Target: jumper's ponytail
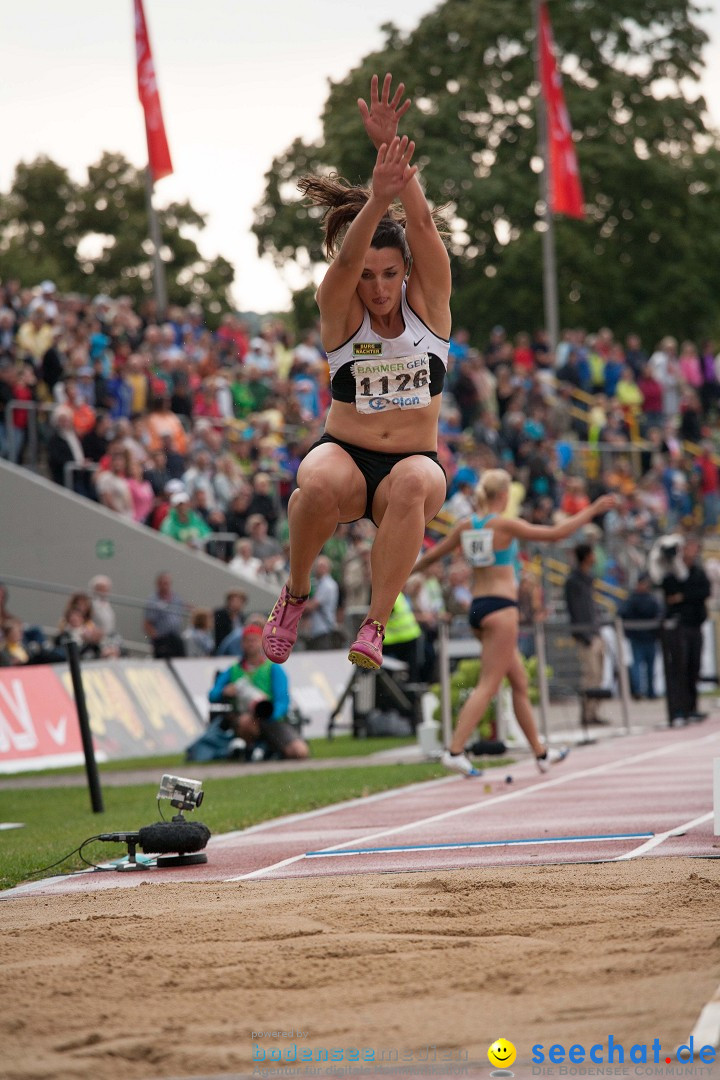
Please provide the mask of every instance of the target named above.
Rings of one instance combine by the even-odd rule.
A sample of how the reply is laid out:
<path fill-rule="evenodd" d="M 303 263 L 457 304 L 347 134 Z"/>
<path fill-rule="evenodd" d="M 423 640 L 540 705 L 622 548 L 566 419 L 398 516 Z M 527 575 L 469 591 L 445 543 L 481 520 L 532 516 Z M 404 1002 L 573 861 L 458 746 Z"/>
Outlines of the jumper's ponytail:
<path fill-rule="evenodd" d="M 345 231 L 367 203 L 372 190 L 369 186 L 353 185 L 335 173 L 329 176 L 306 175 L 299 179 L 298 187 L 302 194 L 314 205 L 325 208 L 322 220 L 324 230 L 326 251 L 329 258 L 333 258 L 339 251 Z M 375 248 L 396 247 L 402 251 L 406 264 L 410 263 L 410 253 L 405 237 L 406 215 L 400 202 L 393 202 L 379 223 L 370 246 Z M 442 207 L 431 213 L 441 235 L 447 235 L 447 226 L 442 215 Z"/>
<path fill-rule="evenodd" d="M 366 204 L 372 190 L 366 186 L 352 185 L 343 178 L 336 175 L 325 177 L 309 175 L 301 178 L 298 183 L 299 190 L 315 205 L 326 208 L 322 219 L 324 230 L 326 251 L 330 259 L 336 255 L 341 245 L 343 234 Z M 382 230 L 386 242 L 379 246 L 399 246 L 406 253 L 407 247 L 404 235 L 405 215 L 399 204 L 392 204 L 379 224 L 378 230 Z"/>

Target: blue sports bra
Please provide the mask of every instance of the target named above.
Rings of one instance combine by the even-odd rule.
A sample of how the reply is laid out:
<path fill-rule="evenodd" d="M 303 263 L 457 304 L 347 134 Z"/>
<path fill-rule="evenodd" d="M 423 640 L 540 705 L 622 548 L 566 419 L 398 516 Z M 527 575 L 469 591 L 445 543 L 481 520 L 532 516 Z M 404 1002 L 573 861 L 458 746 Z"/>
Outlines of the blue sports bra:
<path fill-rule="evenodd" d="M 519 580 L 521 573 L 521 566 L 519 556 L 519 548 L 517 540 L 514 537 L 507 548 L 500 550 L 494 550 L 494 560 L 493 564 L 497 566 L 514 566 L 516 578 Z M 483 529 L 489 521 L 497 516 L 497 514 L 490 514 L 480 518 L 476 515 L 472 515 L 472 525 L 474 529 Z"/>

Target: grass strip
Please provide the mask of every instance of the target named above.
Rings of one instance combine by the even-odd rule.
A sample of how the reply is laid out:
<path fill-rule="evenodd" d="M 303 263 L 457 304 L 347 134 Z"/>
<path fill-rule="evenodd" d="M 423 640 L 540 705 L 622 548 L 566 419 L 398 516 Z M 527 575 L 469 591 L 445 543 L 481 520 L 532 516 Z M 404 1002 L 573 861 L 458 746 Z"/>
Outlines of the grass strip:
<path fill-rule="evenodd" d="M 24 828 L 0 831 L 0 888 L 6 889 L 27 880 L 29 876 L 68 854 L 87 838 L 102 832 L 131 831 L 158 819 L 157 783 L 120 787 L 107 787 L 103 790 L 105 813 L 92 814 L 86 787 L 7 790 L 0 797 L 0 820 L 24 823 Z M 199 811 L 188 818 L 204 821 L 214 834 L 246 828 L 259 822 L 447 775 L 438 763 L 394 764 L 351 768 L 332 768 L 315 771 L 208 779 L 204 781 L 205 798 Z M 97 842 L 84 849 L 85 858 L 96 863 L 125 855 L 125 846 Z M 56 867 L 33 878 L 71 872 L 84 866 L 76 855 Z M 161 771 L 174 771 L 167 756 L 157 768 Z M 172 809 L 165 803 L 162 808 L 166 818 L 172 817 Z M 360 745 L 371 740 L 352 740 Z M 334 738 L 333 747 L 342 741 Z"/>
<path fill-rule="evenodd" d="M 317 738 L 308 740 L 312 757 L 319 760 L 335 758 L 366 756 L 378 752 L 417 744 L 415 736 L 357 738 L 345 733 L 332 738 Z M 192 771 L 197 765 L 186 761 L 182 753 L 172 754 L 166 753 L 160 756 L 137 757 L 98 763 L 99 773 L 108 772 L 137 771 L 147 768 L 158 768 L 158 779 L 162 773 L 169 772 L 178 775 L 192 775 Z M 84 764 L 59 768 L 9 773 L 7 777 L 36 776 L 78 775 L 85 772 Z M 212 761 L 213 765 L 222 764 L 222 761 Z M 0 774 L 0 787 L 3 778 Z"/>

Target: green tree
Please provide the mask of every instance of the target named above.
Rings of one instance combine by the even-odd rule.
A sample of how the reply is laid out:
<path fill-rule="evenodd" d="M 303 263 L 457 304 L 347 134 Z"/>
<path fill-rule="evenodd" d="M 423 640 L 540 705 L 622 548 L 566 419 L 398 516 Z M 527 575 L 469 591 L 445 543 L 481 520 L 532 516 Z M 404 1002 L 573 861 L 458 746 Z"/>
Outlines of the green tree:
<path fill-rule="evenodd" d="M 700 336 L 718 326 L 717 287 L 707 267 L 720 265 L 720 238 L 713 224 L 720 209 L 720 142 L 704 122 L 704 99 L 692 100 L 683 88 L 699 78 L 706 35 L 693 21 L 699 9 L 691 0 L 608 0 L 603 4 L 569 0 L 549 6 L 563 71 L 566 97 L 574 128 L 587 212 L 585 222 L 558 218 L 556 232 L 561 324 L 595 327 L 608 323 L 618 332 L 639 329 L 650 346 L 663 333 Z M 500 318 L 510 331 L 542 324 L 541 239 L 538 229 L 537 86 L 534 80 L 531 0 L 447 0 L 406 35 L 388 24 L 385 45 L 330 89 L 323 115 L 323 142 L 309 146 L 298 140 L 273 163 L 254 227 L 260 252 L 270 252 L 280 266 L 292 258 L 311 269 L 320 254 L 318 217 L 297 203 L 296 179 L 307 169 L 335 170 L 354 182 L 367 180 L 374 158 L 356 110 L 357 96 L 366 97 L 371 73 L 389 71 L 403 79 L 414 102 L 406 127 L 416 140 L 424 187 L 435 203 L 447 203 L 453 226 L 454 321 L 480 336 Z"/>
<path fill-rule="evenodd" d="M 47 277 L 54 280 L 60 290 L 87 293 L 130 294 L 137 302 L 152 295 L 152 249 L 149 241 L 144 173 L 119 154 L 104 153 L 100 161 L 88 169 L 87 183 L 75 183 L 64 168 L 46 157 L 18 165 L 9 193 L 0 196 L 0 263 L 3 277 L 16 277 L 29 284 Z M 163 246 L 162 257 L 166 268 L 169 302 L 185 305 L 194 300 L 201 303 L 211 323 L 231 307 L 228 291 L 235 275 L 232 265 L 222 257 L 203 259 L 191 233 L 203 230 L 206 218 L 185 201 L 157 210 Z"/>

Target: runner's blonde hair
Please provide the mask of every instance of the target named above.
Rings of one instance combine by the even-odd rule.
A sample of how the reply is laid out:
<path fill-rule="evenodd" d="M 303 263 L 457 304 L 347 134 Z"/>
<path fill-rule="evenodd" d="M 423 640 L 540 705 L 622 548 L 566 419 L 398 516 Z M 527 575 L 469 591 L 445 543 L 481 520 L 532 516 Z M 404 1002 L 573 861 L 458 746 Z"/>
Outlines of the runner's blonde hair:
<path fill-rule="evenodd" d="M 486 513 L 489 503 L 498 496 L 508 491 L 511 481 L 511 475 L 504 469 L 489 469 L 484 472 L 475 489 L 474 500 L 479 513 Z"/>

